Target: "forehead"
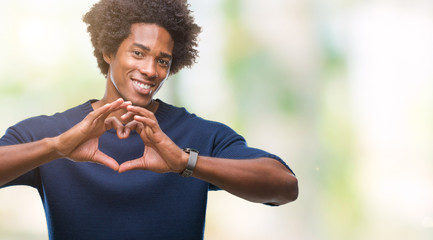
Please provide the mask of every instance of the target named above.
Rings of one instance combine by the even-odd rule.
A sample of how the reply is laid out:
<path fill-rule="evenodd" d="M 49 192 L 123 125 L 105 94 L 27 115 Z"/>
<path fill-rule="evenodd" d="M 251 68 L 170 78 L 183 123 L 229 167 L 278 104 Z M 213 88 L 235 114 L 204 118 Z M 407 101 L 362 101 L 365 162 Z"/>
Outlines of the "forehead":
<path fill-rule="evenodd" d="M 136 23 L 131 25 L 130 35 L 128 37 L 124 42 L 126 41 L 130 44 L 139 44 L 145 46 L 151 50 L 163 52 L 171 54 L 173 50 L 174 42 L 169 33 L 166 29 L 156 24 L 142 23 Z"/>

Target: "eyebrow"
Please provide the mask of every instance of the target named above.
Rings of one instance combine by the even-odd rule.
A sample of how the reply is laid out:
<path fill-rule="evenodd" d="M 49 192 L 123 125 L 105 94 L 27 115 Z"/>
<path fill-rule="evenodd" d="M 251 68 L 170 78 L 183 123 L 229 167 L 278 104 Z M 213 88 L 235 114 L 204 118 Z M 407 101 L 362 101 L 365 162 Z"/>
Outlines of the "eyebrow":
<path fill-rule="evenodd" d="M 133 43 L 133 45 L 140 48 L 145 51 L 150 51 L 152 50 L 148 47 L 139 43 Z M 172 59 L 172 55 L 164 52 L 160 52 L 160 56 L 164 58 L 169 58 L 170 60 Z"/>

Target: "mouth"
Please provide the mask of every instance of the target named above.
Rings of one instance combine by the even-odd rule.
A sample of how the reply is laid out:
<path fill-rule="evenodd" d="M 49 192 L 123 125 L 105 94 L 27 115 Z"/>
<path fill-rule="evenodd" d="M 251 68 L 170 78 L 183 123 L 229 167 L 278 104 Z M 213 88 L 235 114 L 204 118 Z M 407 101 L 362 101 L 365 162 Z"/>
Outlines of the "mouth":
<path fill-rule="evenodd" d="M 149 94 L 153 91 L 150 89 L 156 85 L 153 83 L 147 83 L 133 79 L 132 78 L 132 82 L 135 87 L 139 93 L 144 94 Z"/>

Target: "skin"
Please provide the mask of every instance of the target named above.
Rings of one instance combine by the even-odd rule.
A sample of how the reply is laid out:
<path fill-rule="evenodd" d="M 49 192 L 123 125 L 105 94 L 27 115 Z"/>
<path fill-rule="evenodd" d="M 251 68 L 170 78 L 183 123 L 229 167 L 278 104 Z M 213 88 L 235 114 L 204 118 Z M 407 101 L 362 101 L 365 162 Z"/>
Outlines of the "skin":
<path fill-rule="evenodd" d="M 103 56 L 105 61 L 110 65 L 107 77 L 106 91 L 104 97 L 93 105 L 95 109 L 105 104 L 120 98 L 131 101 L 133 105 L 143 107 L 155 112 L 157 108 L 157 103 L 152 101 L 153 97 L 163 84 L 169 75 L 169 71 L 172 58 L 172 51 L 174 46 L 174 42 L 169 34 L 165 29 L 153 24 L 148 24 L 140 23 L 131 25 L 131 34 L 121 44 L 115 54 L 111 53 L 104 53 Z M 150 89 L 140 89 L 135 83 L 137 82 L 144 84 L 151 85 Z M 117 116 L 120 116 L 118 112 Z"/>
<path fill-rule="evenodd" d="M 137 23 L 132 25 L 130 35 L 121 44 L 116 53 L 104 53 L 104 59 L 110 66 L 107 76 L 106 92 L 102 99 L 92 104 L 94 111 L 87 116 L 83 121 L 59 136 L 30 143 L 0 147 L 0 186 L 30 170 L 55 159 L 65 157 L 78 162 L 93 162 L 105 165 L 121 173 L 132 170 L 148 170 L 160 173 L 172 172 L 181 173 L 185 168 L 190 156 L 181 149 L 161 130 L 154 114 L 158 108 L 158 103 L 152 100 L 154 95 L 163 84 L 169 74 L 174 42 L 168 32 L 163 28 L 155 24 Z M 250 201 L 279 205 L 294 201 L 298 195 L 298 186 L 296 177 L 281 163 L 273 159 L 267 158 L 249 159 L 245 161 L 230 159 L 222 159 L 199 155 L 196 167 L 192 176 L 213 184 L 235 195 Z M 112 128 L 116 129 L 119 138 L 127 138 L 131 131 L 137 131 L 146 146 L 142 157 L 128 161 L 119 166 L 115 160 L 98 150 L 98 139 L 105 131 Z M 151 87 L 143 89 L 143 84 Z"/>

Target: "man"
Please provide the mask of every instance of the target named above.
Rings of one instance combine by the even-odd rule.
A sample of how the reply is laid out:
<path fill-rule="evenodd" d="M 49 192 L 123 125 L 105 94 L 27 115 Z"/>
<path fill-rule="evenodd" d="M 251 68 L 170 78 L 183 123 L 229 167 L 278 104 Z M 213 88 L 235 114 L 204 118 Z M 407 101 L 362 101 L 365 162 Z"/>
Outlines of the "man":
<path fill-rule="evenodd" d="M 296 200 L 298 192 L 297 180 L 289 168 L 279 157 L 258 149 L 249 148 L 242 137 L 223 124 L 202 119 L 182 108 L 175 107 L 153 97 L 170 74 L 174 74 L 184 67 L 192 66 L 197 56 L 197 38 L 200 28 L 195 24 L 185 0 L 100 0 L 83 18 L 87 24 L 99 68 L 107 79 L 105 96 L 99 100 L 91 100 L 67 111 L 50 116 L 39 116 L 25 120 L 9 128 L 0 141 L 0 186 L 27 185 L 37 188 L 42 199 L 46 215 L 50 239 L 203 239 L 203 234 L 208 190 L 223 189 L 246 200 L 273 205 L 280 205 Z"/>

